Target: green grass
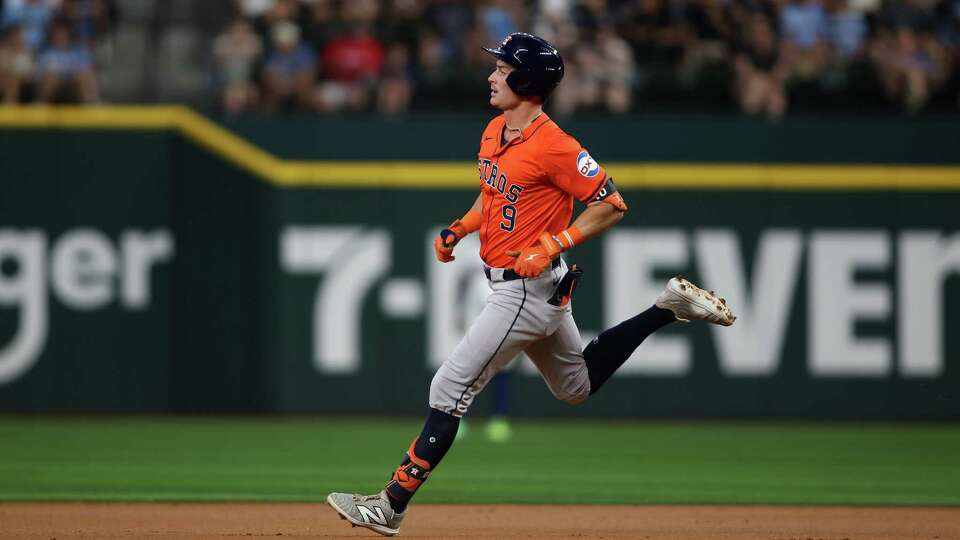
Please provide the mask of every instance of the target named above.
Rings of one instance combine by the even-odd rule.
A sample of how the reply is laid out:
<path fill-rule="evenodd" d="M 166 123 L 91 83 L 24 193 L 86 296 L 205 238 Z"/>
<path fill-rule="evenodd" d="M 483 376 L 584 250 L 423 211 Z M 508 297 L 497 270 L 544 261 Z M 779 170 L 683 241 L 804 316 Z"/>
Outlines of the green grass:
<path fill-rule="evenodd" d="M 506 446 L 487 442 L 475 421 L 468 436 L 458 442 L 417 498 L 418 502 L 490 503 L 707 503 L 960 505 L 960 425 L 932 425 L 615 422 L 575 421 L 515 422 L 515 436 Z M 180 418 L 66 419 L 0 417 L 0 500 L 319 501 L 331 490 L 374 491 L 383 485 L 420 427 L 418 420 L 272 419 L 186 419 Z"/>

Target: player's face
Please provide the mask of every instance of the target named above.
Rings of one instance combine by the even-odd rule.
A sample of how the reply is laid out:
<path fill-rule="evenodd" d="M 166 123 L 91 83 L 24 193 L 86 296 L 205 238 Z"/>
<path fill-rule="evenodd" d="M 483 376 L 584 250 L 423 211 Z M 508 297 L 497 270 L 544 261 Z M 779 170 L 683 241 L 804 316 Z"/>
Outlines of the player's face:
<path fill-rule="evenodd" d="M 507 75 L 515 69 L 503 61 L 497 60 L 495 69 L 488 78 L 490 86 L 490 104 L 502 110 L 508 110 L 520 103 L 520 99 L 509 87 L 506 82 Z"/>

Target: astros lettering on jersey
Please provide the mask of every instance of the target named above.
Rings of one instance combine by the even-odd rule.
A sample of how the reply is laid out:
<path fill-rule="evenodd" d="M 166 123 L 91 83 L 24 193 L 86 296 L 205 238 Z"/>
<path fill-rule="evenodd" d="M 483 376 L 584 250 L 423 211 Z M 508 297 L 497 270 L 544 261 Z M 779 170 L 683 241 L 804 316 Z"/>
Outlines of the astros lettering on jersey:
<path fill-rule="evenodd" d="M 555 235 L 568 227 L 572 216 L 574 198 L 589 203 L 603 187 L 607 179 L 606 172 L 573 137 L 564 132 L 546 113 L 542 113 L 515 139 L 502 145 L 505 116 L 501 115 L 493 119 L 483 131 L 478 156 L 478 170 L 481 182 L 483 223 L 479 230 L 481 245 L 480 256 L 487 265 L 493 267 L 511 267 L 515 262 L 506 252 L 525 248 L 537 243 L 539 235 L 545 231 Z"/>

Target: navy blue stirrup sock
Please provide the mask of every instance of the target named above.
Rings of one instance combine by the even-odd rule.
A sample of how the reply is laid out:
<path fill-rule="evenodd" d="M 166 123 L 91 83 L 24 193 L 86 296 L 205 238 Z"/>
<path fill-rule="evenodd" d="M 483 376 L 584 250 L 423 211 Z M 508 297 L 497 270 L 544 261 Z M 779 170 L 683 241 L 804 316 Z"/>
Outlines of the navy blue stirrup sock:
<path fill-rule="evenodd" d="M 590 394 L 594 394 L 631 355 L 648 336 L 676 319 L 672 311 L 653 306 L 645 311 L 605 331 L 589 343 L 583 352 L 591 385 Z"/>
<path fill-rule="evenodd" d="M 453 443 L 459 426 L 460 418 L 444 412 L 431 408 L 421 433 L 412 443 L 403 460 L 394 473 L 390 481 L 385 488 L 392 509 L 397 512 L 403 512 L 416 491 L 449 450 Z"/>

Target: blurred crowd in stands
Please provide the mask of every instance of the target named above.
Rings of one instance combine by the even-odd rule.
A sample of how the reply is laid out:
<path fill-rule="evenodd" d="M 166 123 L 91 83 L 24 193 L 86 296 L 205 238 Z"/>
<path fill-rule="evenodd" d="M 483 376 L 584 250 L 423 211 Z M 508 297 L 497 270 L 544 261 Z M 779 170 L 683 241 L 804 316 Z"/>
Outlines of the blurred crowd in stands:
<path fill-rule="evenodd" d="M 32 102 L 67 102 L 94 103 L 99 100 L 98 82 L 95 73 L 94 54 L 100 41 L 107 35 L 116 18 L 116 10 L 112 0 L 2 0 L 0 14 L 0 100 L 5 103 Z"/>
<path fill-rule="evenodd" d="M 826 110 L 953 111 L 960 109 L 960 0 L 227 0 L 234 15 L 211 40 L 208 61 L 219 108 L 228 112 L 376 110 L 389 115 L 407 111 L 483 107 L 492 60 L 480 47 L 497 44 L 505 35 L 518 30 L 534 32 L 555 44 L 566 59 L 567 75 L 547 106 L 553 114 L 566 115 L 576 111 L 713 110 L 738 108 L 746 113 L 776 120 L 792 109 Z M 60 92 L 71 92 L 81 101 L 97 101 L 97 84 L 91 70 L 96 43 L 117 16 L 110 0 L 2 0 L 3 40 L 0 44 L 0 82 L 4 101 L 49 101 Z"/>

